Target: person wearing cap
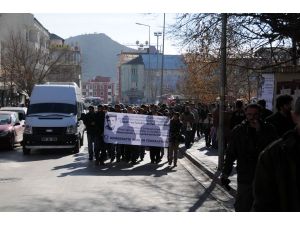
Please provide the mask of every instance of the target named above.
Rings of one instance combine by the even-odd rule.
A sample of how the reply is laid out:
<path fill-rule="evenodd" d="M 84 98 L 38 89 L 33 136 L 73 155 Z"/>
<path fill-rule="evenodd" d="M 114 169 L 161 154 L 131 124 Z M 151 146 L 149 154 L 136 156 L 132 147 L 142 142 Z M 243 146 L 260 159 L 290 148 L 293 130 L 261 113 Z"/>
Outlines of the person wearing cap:
<path fill-rule="evenodd" d="M 300 98 L 299 96 L 295 104 L 294 112 L 292 112 L 293 119 L 297 126 L 283 135 L 282 137 L 271 144 L 260 154 L 256 170 L 254 182 L 254 198 L 253 211 L 269 211 L 273 212 L 277 211 L 281 211 L 285 212 L 290 211 L 300 211 Z"/>

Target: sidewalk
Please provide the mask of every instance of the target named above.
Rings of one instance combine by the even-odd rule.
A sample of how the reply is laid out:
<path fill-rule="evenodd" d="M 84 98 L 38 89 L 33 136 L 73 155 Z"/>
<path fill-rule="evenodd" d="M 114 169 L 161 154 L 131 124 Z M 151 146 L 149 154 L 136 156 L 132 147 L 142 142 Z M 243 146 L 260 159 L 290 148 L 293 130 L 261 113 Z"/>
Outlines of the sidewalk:
<path fill-rule="evenodd" d="M 184 144 L 180 144 L 180 152 L 186 157 L 194 164 L 200 168 L 201 170 L 205 171 L 208 176 L 212 179 L 214 179 L 219 178 L 219 177 L 221 173 L 218 169 L 218 150 L 211 148 L 207 148 L 205 145 L 205 141 L 203 136 L 200 140 L 195 141 L 191 148 L 187 150 L 185 149 Z M 237 177 L 235 167 L 234 168 L 232 174 L 229 178 L 231 180 L 230 187 L 232 188 L 229 192 L 234 195 L 236 194 L 237 182 Z"/>

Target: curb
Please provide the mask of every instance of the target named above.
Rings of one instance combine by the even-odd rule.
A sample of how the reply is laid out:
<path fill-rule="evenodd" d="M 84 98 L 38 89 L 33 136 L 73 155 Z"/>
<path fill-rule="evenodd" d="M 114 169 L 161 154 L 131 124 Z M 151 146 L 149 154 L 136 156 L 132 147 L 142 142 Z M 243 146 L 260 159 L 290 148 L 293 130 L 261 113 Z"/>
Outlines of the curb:
<path fill-rule="evenodd" d="M 221 183 L 219 177 L 221 173 L 221 171 L 214 171 L 210 168 L 207 166 L 205 166 L 206 164 L 200 160 L 195 157 L 190 153 L 185 150 L 185 147 L 183 147 L 179 149 L 180 153 L 189 160 L 196 166 L 206 173 L 209 177 L 221 186 L 227 192 L 234 197 L 236 196 L 237 192 L 234 188 L 230 187 L 230 189 L 225 188 Z"/>

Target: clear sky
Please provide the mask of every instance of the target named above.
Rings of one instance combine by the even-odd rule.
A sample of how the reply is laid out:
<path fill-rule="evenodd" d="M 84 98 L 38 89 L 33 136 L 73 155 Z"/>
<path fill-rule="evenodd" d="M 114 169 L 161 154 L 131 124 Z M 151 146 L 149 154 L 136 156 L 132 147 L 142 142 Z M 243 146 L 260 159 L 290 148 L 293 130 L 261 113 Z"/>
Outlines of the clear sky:
<path fill-rule="evenodd" d="M 121 44 L 132 48 L 136 48 L 136 43 L 137 39 L 141 43 L 145 43 L 149 38 L 149 28 L 146 26 L 138 25 L 135 23 L 142 23 L 150 26 L 150 44 L 157 46 L 157 37 L 154 36 L 154 32 L 163 32 L 163 13 L 128 13 L 124 14 L 110 13 L 65 13 L 61 14 L 55 13 L 50 14 L 48 13 L 34 13 L 34 15 L 50 33 L 54 33 L 59 36 L 65 39 L 76 35 L 92 33 L 104 33 L 115 41 Z M 165 39 L 165 54 L 179 54 L 182 52 L 174 40 L 171 39 L 169 35 L 166 34 Z M 176 14 L 172 13 L 166 13 L 166 31 L 171 23 L 174 23 L 174 18 Z M 158 41 L 160 50 L 162 44 L 162 36 L 160 36 Z"/>
<path fill-rule="evenodd" d="M 150 39 L 151 45 L 156 45 L 156 37 L 154 37 L 153 32 L 158 31 L 162 31 L 163 21 L 163 13 L 166 13 L 166 29 L 171 22 L 176 13 L 201 13 L 199 12 L 211 13 L 236 12 L 234 13 L 249 12 L 300 12 L 298 0 L 253 0 L 249 1 L 231 0 L 131 0 L 53 0 L 49 1 L 25 0 L 10 0 L 1 3 L 1 12 L 26 12 L 33 13 L 38 20 L 52 33 L 54 33 L 64 38 L 89 33 L 104 33 L 114 40 L 124 45 L 134 45 L 136 41 L 145 42 L 148 38 L 148 27 L 136 25 L 136 22 L 143 23 L 151 26 L 151 35 Z M 171 40 L 166 34 L 165 43 L 165 54 L 179 54 L 183 51 L 174 40 Z M 160 38 L 160 46 L 162 43 L 162 38 Z"/>

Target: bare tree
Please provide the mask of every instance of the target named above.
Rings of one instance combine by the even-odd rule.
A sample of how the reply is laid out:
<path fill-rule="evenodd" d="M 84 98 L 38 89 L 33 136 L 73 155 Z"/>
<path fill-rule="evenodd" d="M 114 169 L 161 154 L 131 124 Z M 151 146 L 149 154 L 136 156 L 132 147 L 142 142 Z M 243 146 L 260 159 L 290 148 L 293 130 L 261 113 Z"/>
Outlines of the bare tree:
<path fill-rule="evenodd" d="M 229 14 L 228 18 L 227 35 L 227 71 L 228 75 L 227 80 L 227 92 L 232 93 L 234 96 L 244 98 L 249 100 L 253 94 L 252 82 L 249 76 L 253 73 L 259 73 L 264 70 L 290 64 L 296 62 L 299 57 L 299 40 L 300 14 Z M 176 20 L 169 32 L 172 36 L 178 40 L 180 45 L 187 49 L 189 60 L 187 60 L 188 66 L 191 74 L 188 79 L 191 84 L 195 84 L 197 79 L 205 81 L 206 76 L 211 77 L 210 73 L 207 72 L 208 68 L 214 67 L 213 73 L 217 76 L 218 72 L 217 66 L 220 58 L 221 24 L 221 18 L 219 14 L 178 14 Z M 195 86 L 195 90 L 191 90 L 193 85 L 187 90 L 190 92 L 198 92 L 197 96 L 207 94 L 206 88 Z M 217 90 L 211 90 L 211 92 L 217 93 Z"/>
<path fill-rule="evenodd" d="M 30 95 L 35 84 L 43 83 L 51 70 L 56 66 L 60 59 L 65 55 L 65 50 L 59 54 L 55 54 L 55 49 L 50 47 L 51 48 L 45 48 L 45 45 L 41 42 L 37 44 L 29 41 L 23 36 L 21 32 L 16 32 L 18 33 L 11 32 L 8 38 L 3 42 L 2 47 L 2 58 L 1 62 L 4 75 L 8 76 L 17 88 L 18 90 L 22 90 L 30 96 Z"/>

